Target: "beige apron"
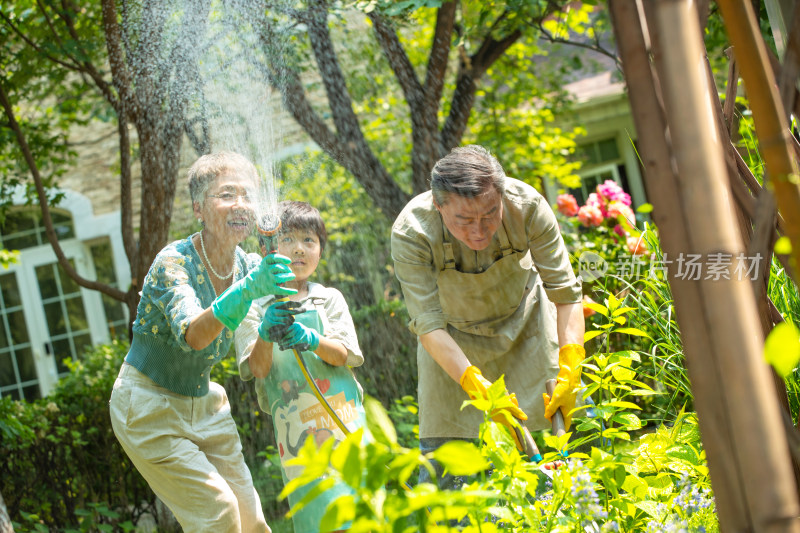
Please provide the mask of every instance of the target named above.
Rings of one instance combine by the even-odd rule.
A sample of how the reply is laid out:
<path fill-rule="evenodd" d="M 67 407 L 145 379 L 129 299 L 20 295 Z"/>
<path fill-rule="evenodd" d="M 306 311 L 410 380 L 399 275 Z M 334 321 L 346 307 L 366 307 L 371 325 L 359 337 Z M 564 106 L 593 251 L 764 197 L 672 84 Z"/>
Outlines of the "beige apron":
<path fill-rule="evenodd" d="M 443 228 L 444 265 L 437 282 L 441 306 L 448 324 L 447 329 L 472 364 L 480 368 L 484 376 L 492 382 L 504 374 L 507 389 L 516 394 L 521 408 L 529 416 L 526 426 L 533 431 L 550 427 L 543 415 L 544 409 L 542 397 L 545 380 L 556 376 L 558 355 L 555 305 L 547 299 L 540 278 L 533 266 L 529 251 L 516 251 L 511 247 L 505 228 L 501 227 L 498 231 L 502 254 L 486 271 L 479 273 L 464 273 L 457 270 L 447 229 Z M 476 438 L 484 415 L 471 405 L 460 409 L 463 402 L 468 399 L 458 383 L 451 379 L 419 343 L 417 353 L 419 376 L 420 438 L 447 437 Z"/>

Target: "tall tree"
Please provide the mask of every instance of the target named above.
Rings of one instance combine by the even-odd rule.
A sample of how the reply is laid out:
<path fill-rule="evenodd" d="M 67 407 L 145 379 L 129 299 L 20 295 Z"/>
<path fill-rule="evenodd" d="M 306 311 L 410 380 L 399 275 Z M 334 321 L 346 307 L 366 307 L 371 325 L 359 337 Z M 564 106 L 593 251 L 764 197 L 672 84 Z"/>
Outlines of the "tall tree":
<path fill-rule="evenodd" d="M 207 31 L 210 20 L 229 25 L 230 34 L 254 32 L 261 44 L 257 55 L 216 48 L 216 55 L 226 61 L 248 60 L 260 67 L 266 83 L 279 90 L 285 106 L 310 137 L 330 156 L 354 176 L 386 218 L 394 219 L 411 195 L 426 189 L 429 172 L 436 160 L 462 141 L 500 140 L 495 149 L 514 150 L 540 173 L 569 175 L 564 145 L 544 149 L 546 112 L 534 119 L 534 100 L 553 102 L 565 72 L 550 74 L 550 62 L 539 62 L 531 75 L 530 59 L 545 52 L 536 44 L 541 37 L 560 41 L 570 28 L 591 36 L 587 8 L 572 9 L 566 0 L 508 0 L 501 2 L 419 0 L 354 2 L 244 0 L 232 3 L 209 0 L 103 0 L 99 3 L 74 0 L 20 0 L 0 6 L 0 100 L 5 120 L 0 121 L 0 170 L 4 186 L 23 185 L 41 209 L 48 236 L 64 270 L 81 285 L 126 302 L 133 317 L 142 279 L 157 252 L 167 241 L 176 188 L 179 152 L 185 134 L 199 154 L 211 149 L 204 80 L 199 63 L 221 34 Z M 76 155 L 69 141 L 69 126 L 100 117 L 117 125 L 123 240 L 133 282 L 126 291 L 80 277 L 61 251 L 49 216 L 49 206 L 58 200 L 52 188 Z M 137 161 L 141 169 L 140 216 L 135 221 L 132 194 L 133 167 Z M 265 87 L 252 87 L 254 97 Z"/>
<path fill-rule="evenodd" d="M 331 157 L 351 172 L 386 216 L 393 220 L 413 194 L 427 190 L 430 171 L 437 160 L 465 139 L 478 95 L 491 69 L 496 68 L 512 49 L 531 66 L 538 38 L 557 40 L 570 29 L 590 35 L 588 8 L 573 9 L 570 2 L 517 0 L 503 2 L 412 0 L 401 2 L 382 1 L 341 3 L 312 0 L 290 4 L 280 1 L 267 2 L 267 12 L 257 9 L 247 15 L 259 33 L 267 62 L 264 71 L 269 83 L 281 92 L 286 108 L 309 135 Z M 358 81 L 373 60 L 359 47 L 363 65 L 346 65 L 342 58 L 359 38 L 357 30 L 337 31 L 343 20 L 350 21 L 340 9 L 345 6 L 361 8 L 386 67 L 382 75 L 373 75 L 369 80 L 385 94 L 397 87 L 405 105 L 406 128 L 394 130 L 394 136 L 407 135 L 411 137 L 402 149 L 410 154 L 410 175 L 404 180 L 401 169 L 390 169 L 380 143 L 370 142 L 369 124 L 374 120 L 352 93 L 360 91 Z M 564 77 L 551 77 L 552 84 L 540 83 L 538 92 L 528 95 L 527 109 L 532 109 L 535 97 L 544 100 L 563 82 Z M 503 92 L 514 93 L 513 79 L 506 79 Z M 322 81 L 324 96 L 314 89 L 317 78 Z M 546 73 L 548 65 L 540 62 L 536 68 Z M 397 106 L 388 106 L 387 113 L 398 113 Z M 420 32 L 420 23 L 428 32 Z M 515 74 L 531 74 L 526 70 Z"/>
<path fill-rule="evenodd" d="M 121 2 L 119 11 L 115 1 L 89 2 L 19 0 L 0 7 L 0 46 L 4 52 L 0 72 L 0 99 L 5 117 L 2 128 L 4 158 L 1 163 L 12 177 L 4 182 L 5 187 L 33 182 L 33 187 L 27 186 L 33 201 L 38 202 L 49 239 L 64 270 L 82 286 L 100 291 L 127 304 L 132 317 L 135 313 L 141 281 L 156 254 L 166 242 L 173 207 L 180 150 L 185 131 L 200 152 L 209 145 L 202 135 L 195 135 L 187 111 L 189 101 L 198 84 L 196 62 L 200 38 L 208 13 L 208 2 Z M 74 154 L 69 145 L 67 127 L 100 116 L 116 121 L 118 132 L 123 243 L 131 269 L 132 284 L 126 291 L 80 277 L 61 251 L 49 214 L 50 204 L 58 198 L 48 193 Z M 132 168 L 136 151 L 141 170 L 140 220 L 133 221 Z"/>

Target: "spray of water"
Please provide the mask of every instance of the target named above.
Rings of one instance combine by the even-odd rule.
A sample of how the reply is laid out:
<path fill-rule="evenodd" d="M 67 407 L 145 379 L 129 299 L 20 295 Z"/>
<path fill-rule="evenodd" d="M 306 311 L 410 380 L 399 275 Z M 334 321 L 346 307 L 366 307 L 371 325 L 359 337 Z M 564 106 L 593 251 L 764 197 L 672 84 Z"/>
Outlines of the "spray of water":
<path fill-rule="evenodd" d="M 282 134 L 280 121 L 274 119 L 280 111 L 280 98 L 265 81 L 264 70 L 265 61 L 264 52 L 253 24 L 254 14 L 263 12 L 263 3 L 258 0 L 215 0 L 211 2 L 192 0 L 163 0 L 159 2 L 126 2 L 122 15 L 126 46 L 137 79 L 137 93 L 141 99 L 142 91 L 152 90 L 151 103 L 156 108 L 179 106 L 190 121 L 189 133 L 196 148 L 207 152 L 230 151 L 242 154 L 255 164 L 260 176 L 251 194 L 256 221 L 274 219 L 278 199 L 277 186 L 277 154 L 281 148 Z M 164 136 L 179 133 L 166 128 L 160 128 Z M 276 39 L 274 45 L 278 49 L 286 44 L 280 39 Z M 178 153 L 172 155 L 177 162 Z"/>

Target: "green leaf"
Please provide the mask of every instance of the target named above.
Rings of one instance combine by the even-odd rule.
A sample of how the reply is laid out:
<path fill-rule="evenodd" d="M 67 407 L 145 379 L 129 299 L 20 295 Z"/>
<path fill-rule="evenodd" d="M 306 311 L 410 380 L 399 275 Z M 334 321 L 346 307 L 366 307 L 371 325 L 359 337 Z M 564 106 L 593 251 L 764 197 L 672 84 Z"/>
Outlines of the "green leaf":
<path fill-rule="evenodd" d="M 584 307 L 591 309 L 600 314 L 604 316 L 608 317 L 609 313 L 607 308 L 601 304 L 594 302 L 589 303 L 583 303 Z"/>
<path fill-rule="evenodd" d="M 369 396 L 365 396 L 364 401 L 364 405 L 367 421 L 367 427 L 377 441 L 391 447 L 397 445 L 397 436 L 396 431 L 388 415 L 379 400 Z"/>
<path fill-rule="evenodd" d="M 630 409 L 641 410 L 639 406 L 635 404 L 630 402 L 620 401 L 612 401 L 610 402 L 606 402 L 602 404 L 610 407 L 615 407 L 626 408 Z"/>
<path fill-rule="evenodd" d="M 613 312 L 612 316 L 615 317 L 636 310 L 636 308 L 634 307 L 624 307 L 617 309 Z"/>
<path fill-rule="evenodd" d="M 434 453 L 434 458 L 444 466 L 448 472 L 456 476 L 467 475 L 473 475 L 488 469 L 489 464 L 478 448 L 474 444 L 464 441 L 449 441 L 437 449 Z"/>
<path fill-rule="evenodd" d="M 591 331 L 585 332 L 584 337 L 584 342 L 587 342 L 592 339 L 606 332 L 599 330 L 595 330 Z"/>
<path fill-rule="evenodd" d="M 649 213 L 653 211 L 653 205 L 649 203 L 642 203 L 636 210 L 636 212 L 643 213 Z"/>
<path fill-rule="evenodd" d="M 775 327 L 769 334 L 765 342 L 764 355 L 766 361 L 773 366 L 780 375 L 785 378 L 794 370 L 800 360 L 800 331 L 792 324 L 788 322 L 782 322 Z"/>
<path fill-rule="evenodd" d="M 636 336 L 640 336 L 650 338 L 648 334 L 641 330 L 637 328 L 620 328 L 613 330 L 617 333 L 622 333 Z"/>

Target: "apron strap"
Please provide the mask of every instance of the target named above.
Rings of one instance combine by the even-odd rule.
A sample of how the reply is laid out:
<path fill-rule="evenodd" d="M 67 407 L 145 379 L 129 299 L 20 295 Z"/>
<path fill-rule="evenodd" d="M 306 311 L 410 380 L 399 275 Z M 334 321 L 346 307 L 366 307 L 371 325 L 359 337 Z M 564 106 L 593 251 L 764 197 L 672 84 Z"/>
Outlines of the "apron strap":
<path fill-rule="evenodd" d="M 505 257 L 515 252 L 511 246 L 505 226 L 505 222 L 501 219 L 501 227 L 502 231 L 498 231 L 498 237 L 500 241 L 502 257 Z"/>
<path fill-rule="evenodd" d="M 448 238 L 449 232 L 442 219 L 444 261 L 443 270 L 456 270 L 456 265 L 452 245 Z"/>

